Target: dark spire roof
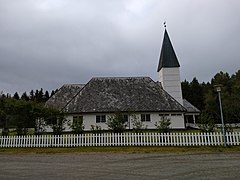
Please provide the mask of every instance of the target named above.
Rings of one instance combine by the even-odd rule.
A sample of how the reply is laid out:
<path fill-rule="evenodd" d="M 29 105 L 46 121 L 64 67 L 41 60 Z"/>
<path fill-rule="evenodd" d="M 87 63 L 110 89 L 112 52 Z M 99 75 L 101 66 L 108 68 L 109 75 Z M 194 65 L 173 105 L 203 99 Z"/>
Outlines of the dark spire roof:
<path fill-rule="evenodd" d="M 162 42 L 162 47 L 160 55 L 158 68 L 157 71 L 158 72 L 160 71 L 162 67 L 180 67 L 180 65 L 178 61 L 177 57 L 175 53 L 169 37 L 166 29 L 165 28 L 163 43 Z"/>

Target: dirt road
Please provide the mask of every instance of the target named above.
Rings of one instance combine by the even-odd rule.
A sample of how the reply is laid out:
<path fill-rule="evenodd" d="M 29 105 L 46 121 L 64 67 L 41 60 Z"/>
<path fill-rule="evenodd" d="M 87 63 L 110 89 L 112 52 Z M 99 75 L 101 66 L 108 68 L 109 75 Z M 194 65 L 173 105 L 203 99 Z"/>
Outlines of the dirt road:
<path fill-rule="evenodd" d="M 134 154 L 120 153 L 89 153 L 55 154 L 0 154 L 0 180 L 9 179 L 80 179 L 129 179 L 133 180 L 152 179 L 240 179 L 240 153 L 215 153 L 207 154 L 165 153 L 138 153 Z"/>

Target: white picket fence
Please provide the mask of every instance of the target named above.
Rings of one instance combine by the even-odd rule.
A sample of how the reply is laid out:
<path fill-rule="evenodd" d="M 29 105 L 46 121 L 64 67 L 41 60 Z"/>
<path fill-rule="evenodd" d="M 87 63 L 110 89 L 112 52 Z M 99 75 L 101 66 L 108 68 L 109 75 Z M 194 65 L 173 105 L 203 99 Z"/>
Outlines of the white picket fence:
<path fill-rule="evenodd" d="M 212 132 L 214 133 L 111 133 L 91 134 L 73 135 L 75 134 L 65 135 L 57 135 L 23 136 L 10 136 L 0 137 L 0 148 L 13 147 L 69 147 L 92 146 L 216 146 L 223 145 L 224 140 L 222 133 Z M 225 134 L 227 145 L 240 145 L 240 132 L 230 132 Z"/>

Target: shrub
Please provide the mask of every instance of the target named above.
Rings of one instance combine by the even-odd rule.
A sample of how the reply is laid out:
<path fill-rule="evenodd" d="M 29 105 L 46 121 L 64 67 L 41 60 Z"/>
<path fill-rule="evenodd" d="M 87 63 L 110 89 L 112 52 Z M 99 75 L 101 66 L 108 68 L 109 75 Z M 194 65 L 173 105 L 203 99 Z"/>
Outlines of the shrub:
<path fill-rule="evenodd" d="M 204 132 L 213 132 L 215 128 L 215 125 L 214 120 L 212 116 L 205 112 L 204 111 L 201 115 L 199 121 L 200 119 L 200 123 L 198 123 L 198 125 L 201 131 Z"/>
<path fill-rule="evenodd" d="M 72 129 L 75 134 L 79 134 L 83 133 L 84 129 L 83 121 L 83 117 L 81 116 L 79 116 L 75 119 L 74 120 L 71 126 Z"/>
<path fill-rule="evenodd" d="M 108 117 L 108 119 L 106 124 L 107 124 L 109 129 L 114 132 L 116 133 L 123 132 L 126 128 L 126 121 L 124 119 L 124 115 L 121 113 L 116 113 Z"/>
<path fill-rule="evenodd" d="M 102 130 L 101 126 L 96 125 L 95 127 L 95 125 L 91 125 L 91 129 L 90 130 L 94 133 L 101 133 L 102 131 Z"/>
<path fill-rule="evenodd" d="M 159 121 L 155 123 L 156 129 L 160 132 L 169 132 L 170 127 L 171 123 L 170 118 L 168 118 L 164 116 L 163 115 Z"/>
<path fill-rule="evenodd" d="M 135 115 L 132 115 L 132 124 L 134 132 L 140 132 L 143 128 L 144 130 L 144 125 L 142 121 Z M 145 128 L 146 130 L 147 125 Z"/>

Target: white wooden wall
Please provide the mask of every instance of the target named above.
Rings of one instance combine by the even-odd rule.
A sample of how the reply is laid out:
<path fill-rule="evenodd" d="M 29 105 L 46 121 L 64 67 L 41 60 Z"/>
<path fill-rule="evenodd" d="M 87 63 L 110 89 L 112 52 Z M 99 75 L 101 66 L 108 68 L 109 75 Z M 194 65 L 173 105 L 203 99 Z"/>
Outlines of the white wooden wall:
<path fill-rule="evenodd" d="M 83 116 L 84 131 L 85 130 L 89 130 L 91 129 L 91 125 L 98 126 L 100 126 L 102 130 L 108 130 L 108 127 L 106 123 L 96 123 L 96 114 L 86 114 L 81 116 Z M 185 129 L 184 117 L 183 113 L 181 116 L 171 116 L 170 114 L 172 113 L 169 113 L 168 119 L 169 117 L 171 121 L 170 129 Z M 147 127 L 147 129 L 156 129 L 156 127 L 154 124 L 160 120 L 160 118 L 159 113 L 150 113 L 151 119 L 151 121 L 149 122 L 144 122 L 144 127 Z M 130 129 L 133 129 L 133 122 L 132 124 L 133 117 L 131 116 L 129 116 L 130 125 Z M 73 116 L 70 115 L 66 117 L 68 120 L 70 124 L 71 124 L 73 120 Z M 67 126 L 65 127 L 66 131 L 71 131 L 71 127 Z M 140 114 L 135 114 L 136 116 L 139 120 L 141 119 Z M 107 117 L 111 114 L 105 114 L 106 116 L 106 120 L 109 118 Z M 144 112 L 141 114 L 149 114 L 148 112 L 144 113 Z M 129 125 L 128 123 L 127 129 L 129 129 Z M 46 131 L 49 132 L 53 132 L 51 131 Z M 100 115 L 99 113 L 98 115 Z M 75 114 L 74 116 L 76 116 Z"/>
<path fill-rule="evenodd" d="M 170 68 L 162 68 L 159 72 L 159 80 L 161 83 L 164 90 L 166 91 L 175 99 L 181 104 L 183 105 L 182 93 L 180 77 L 180 72 L 179 67 L 172 68 L 172 67 Z"/>

